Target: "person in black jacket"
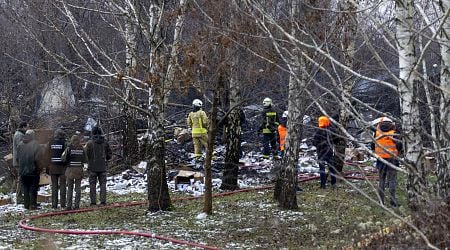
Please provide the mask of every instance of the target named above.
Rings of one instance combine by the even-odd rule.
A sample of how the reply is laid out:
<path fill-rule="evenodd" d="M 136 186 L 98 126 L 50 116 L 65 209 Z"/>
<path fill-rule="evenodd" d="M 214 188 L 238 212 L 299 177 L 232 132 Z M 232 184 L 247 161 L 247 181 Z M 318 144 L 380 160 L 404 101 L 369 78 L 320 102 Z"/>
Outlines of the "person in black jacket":
<path fill-rule="evenodd" d="M 331 185 L 334 187 L 336 183 L 336 171 L 334 167 L 334 154 L 333 150 L 334 144 L 334 135 L 331 123 L 328 117 L 324 116 L 320 116 L 318 120 L 318 128 L 313 138 L 313 144 L 316 148 L 318 157 L 319 164 L 320 182 L 320 188 L 326 188 L 326 181 L 327 177 L 326 172 L 326 167 L 327 165 L 331 174 Z"/>
<path fill-rule="evenodd" d="M 23 187 L 24 199 L 24 207 L 27 209 L 37 209 L 37 196 L 40 173 L 40 169 L 39 166 L 42 155 L 42 150 L 40 146 L 35 139 L 35 135 L 34 130 L 27 130 L 23 138 L 23 141 L 18 145 L 17 150 L 16 159 L 18 163 L 19 167 L 19 173 L 21 177 Z"/>
<path fill-rule="evenodd" d="M 48 171 L 51 177 L 52 193 L 52 208 L 56 209 L 58 206 L 58 192 L 60 196 L 60 202 L 61 208 L 66 208 L 66 178 L 65 174 L 66 168 L 66 163 L 62 161 L 62 155 L 65 150 L 67 146 L 66 139 L 66 135 L 62 129 L 56 129 L 54 133 L 54 137 L 52 141 L 50 141 L 47 147 L 48 152 L 51 158 L 51 162 Z"/>
<path fill-rule="evenodd" d="M 271 152 L 273 156 L 278 156 L 277 151 L 278 151 L 277 142 L 277 130 L 279 123 L 279 119 L 278 114 L 272 106 L 272 100 L 269 98 L 265 98 L 263 101 L 263 109 L 261 117 L 261 121 L 259 129 L 263 134 L 263 158 L 267 159 L 271 158 L 270 157 Z"/>
<path fill-rule="evenodd" d="M 92 138 L 87 143 L 85 148 L 86 156 L 88 164 L 89 177 L 90 193 L 90 197 L 91 205 L 96 205 L 96 190 L 97 178 L 100 185 L 100 204 L 105 206 L 106 202 L 106 184 L 107 178 L 106 174 L 107 166 L 107 161 L 111 159 L 112 155 L 112 152 L 108 143 L 105 139 L 100 128 L 95 126 L 92 131 Z"/>

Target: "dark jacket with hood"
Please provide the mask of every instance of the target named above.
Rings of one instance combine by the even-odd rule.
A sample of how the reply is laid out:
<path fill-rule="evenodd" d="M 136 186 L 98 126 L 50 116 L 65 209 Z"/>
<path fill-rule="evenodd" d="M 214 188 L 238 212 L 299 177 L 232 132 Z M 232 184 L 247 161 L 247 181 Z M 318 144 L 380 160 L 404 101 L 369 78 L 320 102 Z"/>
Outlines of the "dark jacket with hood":
<path fill-rule="evenodd" d="M 333 146 L 335 142 L 335 137 L 333 134 L 334 130 L 333 130 L 332 126 L 329 126 L 325 128 L 318 128 L 315 133 L 312 143 L 316 147 L 317 151 L 318 159 L 320 160 L 324 160 L 328 158 L 333 157 Z"/>
<path fill-rule="evenodd" d="M 85 150 L 88 164 L 88 170 L 94 172 L 105 172 L 107 169 L 107 160 L 111 160 L 112 154 L 109 144 L 105 140 L 102 134 L 100 129 L 94 128 L 92 132 L 92 139 L 87 142 Z"/>
<path fill-rule="evenodd" d="M 62 161 L 61 157 L 64 151 L 67 146 L 66 140 L 66 136 L 63 130 L 59 129 L 57 129 L 54 134 L 54 139 L 50 142 L 49 143 L 47 147 L 48 153 L 50 157 L 51 163 L 49 171 L 50 174 L 55 175 L 61 175 L 65 174 L 66 167 L 66 163 Z"/>
<path fill-rule="evenodd" d="M 39 144 L 34 138 L 34 133 L 28 133 L 24 135 L 22 142 L 18 145 L 17 152 L 17 159 L 19 166 L 19 174 L 23 176 L 36 176 L 40 174 L 39 164 L 40 158 L 42 155 L 42 150 Z"/>

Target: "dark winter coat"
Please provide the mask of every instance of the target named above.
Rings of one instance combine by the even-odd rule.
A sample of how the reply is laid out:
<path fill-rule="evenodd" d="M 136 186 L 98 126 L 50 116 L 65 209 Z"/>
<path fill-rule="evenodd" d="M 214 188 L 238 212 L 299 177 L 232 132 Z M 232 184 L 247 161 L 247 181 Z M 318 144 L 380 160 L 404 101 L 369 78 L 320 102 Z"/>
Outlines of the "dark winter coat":
<path fill-rule="evenodd" d="M 107 160 L 110 160 L 112 156 L 111 148 L 102 135 L 93 135 L 93 138 L 87 142 L 85 150 L 88 164 L 88 170 L 95 172 L 105 172 L 107 169 Z"/>
<path fill-rule="evenodd" d="M 40 174 L 39 163 L 40 165 L 40 160 L 42 156 L 42 148 L 34 138 L 33 135 L 25 134 L 22 141 L 17 148 L 17 157 L 19 168 L 19 174 L 23 176 L 36 176 Z"/>
<path fill-rule="evenodd" d="M 55 132 L 54 139 L 50 142 L 49 142 L 47 147 L 48 153 L 50 156 L 51 162 L 49 170 L 49 174 L 54 175 L 61 175 L 65 174 L 66 167 L 66 163 L 62 161 L 61 157 L 63 153 L 67 146 L 65 135 L 63 131 L 59 129 L 58 128 Z"/>
<path fill-rule="evenodd" d="M 326 128 L 319 128 L 317 129 L 313 138 L 313 145 L 316 147 L 317 151 L 318 158 L 319 160 L 323 160 L 333 156 L 333 149 L 334 145 L 335 137 L 333 134 L 333 128 L 330 126 Z"/>

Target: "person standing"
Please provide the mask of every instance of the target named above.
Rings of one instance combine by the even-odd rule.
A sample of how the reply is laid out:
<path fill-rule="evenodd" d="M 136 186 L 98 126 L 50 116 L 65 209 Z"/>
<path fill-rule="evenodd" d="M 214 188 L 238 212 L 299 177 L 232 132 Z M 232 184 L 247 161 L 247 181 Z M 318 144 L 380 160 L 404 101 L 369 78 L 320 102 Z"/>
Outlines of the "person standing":
<path fill-rule="evenodd" d="M 207 149 L 207 137 L 209 121 L 207 115 L 202 109 L 202 105 L 203 105 L 202 101 L 198 99 L 194 99 L 192 104 L 193 106 L 193 111 L 189 113 L 189 114 L 186 120 L 187 125 L 192 129 L 192 136 L 194 148 L 194 155 L 196 159 L 201 158 L 202 154 L 202 146 Z"/>
<path fill-rule="evenodd" d="M 326 167 L 328 166 L 329 171 L 331 176 L 331 183 L 332 187 L 335 187 L 336 181 L 336 171 L 334 167 L 334 154 L 333 149 L 334 137 L 331 125 L 331 122 L 329 118 L 325 116 L 320 116 L 318 119 L 318 128 L 315 133 L 313 139 L 313 145 L 316 147 L 319 164 L 320 182 L 320 188 L 325 189 L 327 180 Z"/>
<path fill-rule="evenodd" d="M 66 163 L 62 159 L 62 155 L 66 148 L 66 135 L 62 129 L 56 129 L 54 133 L 54 137 L 52 141 L 48 143 L 47 149 L 51 158 L 49 169 L 49 173 L 51 177 L 52 193 L 52 208 L 56 209 L 58 206 L 58 193 L 60 196 L 60 202 L 61 208 L 66 208 L 66 178 L 65 174 L 66 168 Z"/>
<path fill-rule="evenodd" d="M 24 199 L 24 208 L 32 210 L 37 209 L 37 196 L 39 181 L 40 174 L 40 170 L 39 166 L 42 155 L 42 150 L 40 146 L 35 139 L 35 134 L 34 130 L 27 130 L 23 138 L 23 141 L 18 145 L 16 155 L 16 159 L 18 163 L 19 167 L 19 174 L 21 177 L 23 187 Z"/>
<path fill-rule="evenodd" d="M 106 174 L 107 168 L 107 161 L 111 159 L 112 155 L 111 149 L 108 142 L 107 142 L 102 134 L 102 130 L 98 127 L 94 127 L 92 130 L 92 137 L 86 144 L 85 149 L 86 157 L 88 164 L 89 179 L 90 193 L 90 199 L 91 205 L 96 205 L 96 192 L 97 178 L 100 186 L 100 205 L 106 205 L 106 184 L 107 178 Z"/>
<path fill-rule="evenodd" d="M 68 189 L 67 196 L 67 206 L 66 210 L 77 209 L 79 208 L 81 196 L 81 181 L 83 177 L 83 165 L 86 161 L 84 150 L 79 136 L 74 134 L 71 138 L 70 145 L 66 149 L 66 162 L 68 162 L 67 168 L 65 173 L 67 182 Z M 73 197 L 74 185 L 75 187 L 75 201 L 73 204 Z"/>
<path fill-rule="evenodd" d="M 390 203 L 392 207 L 398 207 L 399 205 L 396 196 L 397 174 L 397 170 L 390 165 L 397 167 L 399 166 L 398 155 L 403 151 L 403 145 L 401 141 L 401 137 L 397 132 L 396 134 L 395 125 L 390 121 L 382 121 L 377 125 L 377 129 L 375 133 L 375 142 L 372 146 L 376 155 L 381 159 L 377 159 L 376 166 L 379 173 L 379 179 L 378 192 L 381 203 L 384 203 L 385 194 L 384 194 L 386 183 L 388 184 L 390 196 Z"/>
<path fill-rule="evenodd" d="M 261 121 L 260 130 L 263 134 L 263 158 L 267 159 L 271 158 L 270 157 L 271 152 L 273 156 L 277 156 L 277 128 L 279 124 L 279 118 L 277 113 L 272 106 L 272 99 L 266 97 L 263 101 L 263 109 L 261 117 Z"/>
<path fill-rule="evenodd" d="M 22 189 L 23 185 L 21 181 L 21 176 L 19 173 L 19 165 L 17 159 L 17 149 L 19 144 L 21 143 L 26 132 L 30 125 L 26 122 L 21 122 L 13 137 L 13 168 L 17 174 L 16 175 L 17 188 L 16 189 L 16 203 L 19 204 L 23 204 L 24 202 L 23 190 Z"/>
<path fill-rule="evenodd" d="M 287 133 L 287 127 L 288 111 L 284 111 L 280 120 L 280 124 L 278 127 L 279 146 L 280 152 L 283 157 L 284 155 L 285 149 L 285 145 Z"/>

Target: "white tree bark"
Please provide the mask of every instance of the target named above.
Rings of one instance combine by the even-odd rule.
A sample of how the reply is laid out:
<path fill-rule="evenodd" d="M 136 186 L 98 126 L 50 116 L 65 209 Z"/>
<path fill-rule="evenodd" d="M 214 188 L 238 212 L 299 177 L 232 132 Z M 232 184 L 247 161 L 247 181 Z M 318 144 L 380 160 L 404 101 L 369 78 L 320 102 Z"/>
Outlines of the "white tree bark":
<path fill-rule="evenodd" d="M 341 4 L 340 8 L 342 12 L 340 19 L 340 24 L 342 28 L 341 49 L 343 54 L 345 63 L 348 68 L 353 69 L 355 53 L 356 53 L 355 42 L 357 34 L 357 17 L 356 13 L 358 6 L 358 1 L 352 0 L 341 0 L 340 4 Z M 347 126 L 350 118 L 351 106 L 350 100 L 352 95 L 352 89 L 355 82 L 353 75 L 349 72 L 345 71 L 343 79 L 340 82 L 340 86 L 341 95 L 339 117 L 339 122 L 345 129 Z M 339 173 L 343 168 L 345 156 L 345 150 L 347 143 L 347 141 L 343 132 L 339 130 L 339 139 L 335 149 L 335 166 Z"/>
<path fill-rule="evenodd" d="M 127 102 L 136 105 L 135 91 L 133 87 L 131 79 L 135 77 L 136 72 L 137 60 L 136 50 L 137 46 L 136 37 L 137 31 L 134 18 L 133 17 L 133 3 L 129 2 L 125 8 L 126 12 L 125 29 L 126 57 L 126 66 L 125 70 L 126 80 L 124 80 L 125 98 Z M 123 110 L 125 117 L 125 126 L 123 134 L 123 157 L 126 163 L 131 166 L 136 159 L 139 150 L 138 146 L 136 128 L 136 110 L 132 109 L 126 104 L 123 105 Z"/>
<path fill-rule="evenodd" d="M 437 146 L 436 141 L 438 137 L 437 135 L 436 126 L 437 128 L 436 120 L 436 116 L 434 110 L 434 103 L 431 96 L 430 87 L 429 77 L 427 67 L 427 61 L 423 59 L 422 64 L 423 77 L 422 75 L 423 83 L 423 85 L 425 92 L 427 103 L 428 111 L 429 109 L 430 123 L 431 133 L 433 145 L 433 150 L 436 150 Z M 419 36 L 419 40 L 420 52 L 424 52 L 423 40 L 423 36 Z"/>
<path fill-rule="evenodd" d="M 424 198 L 423 193 L 425 185 L 421 161 L 422 140 L 420 136 L 420 121 L 419 110 L 417 102 L 417 85 L 419 81 L 419 77 L 417 73 L 414 69 L 417 63 L 417 59 L 415 49 L 415 37 L 413 23 L 413 18 L 415 14 L 414 4 L 414 0 L 396 0 L 396 12 L 397 16 L 396 23 L 396 31 L 397 45 L 399 56 L 399 75 L 398 90 L 400 98 L 402 125 L 402 133 L 405 144 L 405 160 L 408 173 L 408 183 L 407 183 L 409 203 L 412 208 L 417 208 L 422 202 Z"/>
<path fill-rule="evenodd" d="M 148 191 L 149 211 L 168 210 L 171 204 L 166 178 L 166 174 L 164 154 L 165 150 L 164 140 L 165 136 L 164 125 L 164 100 L 165 82 L 163 77 L 165 72 L 164 68 L 162 46 L 162 22 L 164 11 L 164 4 L 157 0 L 152 0 L 149 9 L 149 27 L 152 32 L 150 41 L 151 45 L 149 59 L 150 59 L 148 80 L 149 90 L 149 114 L 148 121 L 149 125 L 147 149 L 148 165 L 147 173 L 148 177 Z"/>
<path fill-rule="evenodd" d="M 440 0 L 438 4 L 443 20 L 440 21 L 443 22 L 442 28 L 439 32 L 438 40 L 440 43 L 441 60 L 440 71 L 440 85 L 442 93 L 440 108 L 440 119 L 441 117 L 440 132 L 441 148 L 437 173 L 438 181 L 437 190 L 438 196 L 446 200 L 449 205 L 450 203 L 450 125 L 450 40 L 449 42 L 450 34 L 450 21 L 448 17 L 450 9 L 450 0 Z"/>
<path fill-rule="evenodd" d="M 179 66 L 178 61 L 178 55 L 179 55 L 182 36 L 182 32 L 184 24 L 187 4 L 187 0 L 179 0 L 179 9 L 175 23 L 174 34 L 173 41 L 170 54 L 170 59 L 169 63 L 167 67 L 167 73 L 166 82 L 168 86 L 168 90 L 166 91 L 165 98 L 165 104 L 167 104 L 168 100 L 171 90 L 174 86 L 175 74 L 176 68 Z"/>

